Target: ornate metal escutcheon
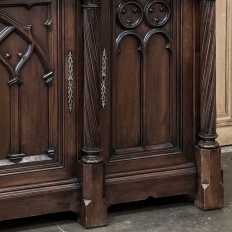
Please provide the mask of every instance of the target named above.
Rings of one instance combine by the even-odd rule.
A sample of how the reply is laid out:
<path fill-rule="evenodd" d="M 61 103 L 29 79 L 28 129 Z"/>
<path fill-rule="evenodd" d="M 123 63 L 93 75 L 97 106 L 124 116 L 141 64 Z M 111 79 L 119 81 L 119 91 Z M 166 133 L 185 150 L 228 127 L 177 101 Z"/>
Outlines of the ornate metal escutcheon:
<path fill-rule="evenodd" d="M 73 106 L 73 61 L 72 52 L 70 51 L 68 55 L 68 102 L 69 110 L 71 113 Z"/>
<path fill-rule="evenodd" d="M 102 64 L 101 77 L 102 75 L 101 84 L 101 103 L 103 108 L 105 107 L 106 103 L 106 78 L 107 62 L 107 58 L 105 48 L 103 51 L 102 60 Z"/>

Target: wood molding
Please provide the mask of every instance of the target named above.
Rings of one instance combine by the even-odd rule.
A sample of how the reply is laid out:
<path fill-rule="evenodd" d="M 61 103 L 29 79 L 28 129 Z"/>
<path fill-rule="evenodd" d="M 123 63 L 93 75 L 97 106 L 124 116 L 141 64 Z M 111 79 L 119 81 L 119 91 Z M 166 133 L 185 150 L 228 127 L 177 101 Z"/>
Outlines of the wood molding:
<path fill-rule="evenodd" d="M 80 186 L 77 179 L 68 179 L 70 180 L 57 181 L 48 183 L 31 185 L 25 186 L 14 187 L 14 188 L 1 189 L 0 194 L 0 204 L 5 210 L 0 212 L 0 221 L 5 220 L 24 217 L 33 216 L 44 214 L 54 213 L 68 211 L 72 211 L 76 213 L 80 212 Z M 14 204 L 14 210 L 8 206 Z"/>
<path fill-rule="evenodd" d="M 155 171 L 151 173 L 138 174 L 134 174 L 129 176 L 123 176 L 114 178 L 110 178 L 106 180 L 106 199 L 109 205 L 117 204 L 122 203 L 134 201 L 144 200 L 151 196 L 157 198 L 167 196 L 187 194 L 194 193 L 197 191 L 197 181 L 196 179 L 197 171 L 195 166 L 191 167 L 186 167 L 182 169 L 164 170 L 159 172 Z M 182 183 L 187 180 L 188 181 L 188 185 L 182 185 Z M 165 182 L 166 188 L 161 187 Z"/>

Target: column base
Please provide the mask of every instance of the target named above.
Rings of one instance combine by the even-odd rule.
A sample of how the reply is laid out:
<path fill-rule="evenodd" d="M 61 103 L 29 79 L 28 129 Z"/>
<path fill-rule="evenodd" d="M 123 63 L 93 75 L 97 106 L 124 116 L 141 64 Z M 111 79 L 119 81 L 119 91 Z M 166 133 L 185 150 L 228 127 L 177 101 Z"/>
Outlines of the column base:
<path fill-rule="evenodd" d="M 104 198 L 105 192 L 104 194 L 105 180 L 104 169 L 105 167 L 103 162 L 98 164 L 83 164 L 83 184 L 82 189 L 81 210 L 79 220 L 79 222 L 83 227 L 88 228 L 92 228 L 107 225 L 107 215 L 108 205 Z"/>
<path fill-rule="evenodd" d="M 221 208 L 224 206 L 224 193 L 223 180 L 221 168 L 221 148 L 213 149 L 203 149 L 196 146 L 195 152 L 196 156 L 196 160 L 198 168 L 198 191 L 195 202 L 196 206 L 204 210 L 209 210 Z"/>

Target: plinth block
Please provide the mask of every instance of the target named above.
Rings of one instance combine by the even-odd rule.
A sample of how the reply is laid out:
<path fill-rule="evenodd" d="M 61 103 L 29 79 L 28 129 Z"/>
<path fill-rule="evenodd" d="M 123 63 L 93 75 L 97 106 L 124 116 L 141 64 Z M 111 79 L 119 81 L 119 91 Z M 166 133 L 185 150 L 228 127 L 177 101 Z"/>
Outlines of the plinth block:
<path fill-rule="evenodd" d="M 224 204 L 224 192 L 221 167 L 221 148 L 206 150 L 208 149 L 202 149 L 196 146 L 196 160 L 198 168 L 198 191 L 195 203 L 196 206 L 204 210 L 208 210 L 222 208 Z"/>
<path fill-rule="evenodd" d="M 85 228 L 90 228 L 102 226 L 107 225 L 107 215 L 108 205 L 104 198 L 105 193 L 104 190 L 105 181 L 104 168 L 104 163 L 97 164 L 83 164 L 83 182 L 82 191 L 81 206 L 81 210 L 80 214 L 79 221 Z"/>

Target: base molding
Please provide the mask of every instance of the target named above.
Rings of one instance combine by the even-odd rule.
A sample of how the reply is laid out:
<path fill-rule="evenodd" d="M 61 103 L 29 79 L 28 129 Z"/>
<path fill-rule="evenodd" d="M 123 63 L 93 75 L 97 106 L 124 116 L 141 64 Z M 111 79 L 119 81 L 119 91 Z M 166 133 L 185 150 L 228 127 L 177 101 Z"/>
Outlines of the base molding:
<path fill-rule="evenodd" d="M 143 200 L 147 199 L 148 197 L 152 197 L 156 198 L 170 196 L 188 194 L 193 194 L 197 192 L 197 171 L 195 166 L 189 168 L 167 171 L 158 172 L 142 174 L 124 177 L 121 177 L 109 179 L 106 180 L 106 200 L 108 203 L 110 205 L 128 202 Z"/>
<path fill-rule="evenodd" d="M 20 218 L 40 215 L 60 212 L 71 211 L 77 213 L 80 211 L 80 186 L 76 179 L 72 179 L 64 181 L 47 183 L 39 187 L 34 185 L 24 186 L 24 188 L 15 188 L 4 191 L 4 189 L 1 189 L 0 196 L 0 204 L 2 209 L 5 209 L 0 211 L 0 221 L 11 219 L 15 219 Z M 9 208 L 9 205 L 14 206 Z"/>

